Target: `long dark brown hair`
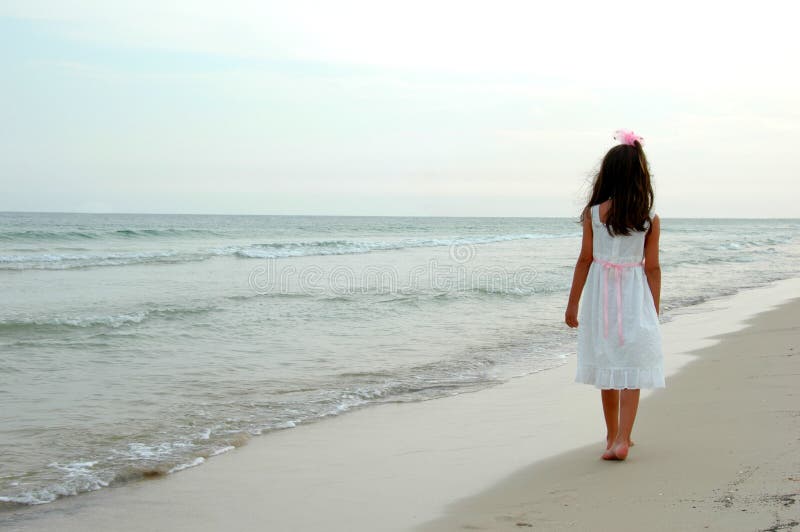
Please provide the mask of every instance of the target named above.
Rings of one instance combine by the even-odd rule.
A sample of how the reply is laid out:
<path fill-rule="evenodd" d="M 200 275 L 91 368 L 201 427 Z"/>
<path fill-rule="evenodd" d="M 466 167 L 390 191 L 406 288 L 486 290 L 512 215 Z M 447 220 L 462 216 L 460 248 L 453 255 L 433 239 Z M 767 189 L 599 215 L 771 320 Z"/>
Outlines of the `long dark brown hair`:
<path fill-rule="evenodd" d="M 610 235 L 629 235 L 632 230 L 645 231 L 652 222 L 650 215 L 654 200 L 654 196 L 648 162 L 639 140 L 632 145 L 621 144 L 609 150 L 603 159 L 599 170 L 594 178 L 591 195 L 585 209 L 579 218 L 582 222 L 588 209 L 609 199 L 613 200 L 606 216 L 605 224 Z"/>

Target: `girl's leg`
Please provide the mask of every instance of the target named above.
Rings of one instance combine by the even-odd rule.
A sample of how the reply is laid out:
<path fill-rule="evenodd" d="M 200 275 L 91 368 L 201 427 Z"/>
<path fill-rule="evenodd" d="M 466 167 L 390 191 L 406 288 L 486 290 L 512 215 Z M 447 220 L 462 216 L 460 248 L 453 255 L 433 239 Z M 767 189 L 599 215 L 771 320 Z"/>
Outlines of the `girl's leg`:
<path fill-rule="evenodd" d="M 610 449 L 617 436 L 619 425 L 619 417 L 620 395 L 619 390 L 611 389 L 603 389 L 601 392 L 602 403 L 607 431 L 607 445 L 606 449 Z"/>
<path fill-rule="evenodd" d="M 602 457 L 606 459 L 611 459 L 624 460 L 627 456 L 630 444 L 630 437 L 634 423 L 638 407 L 640 393 L 640 389 L 625 389 L 620 392 L 620 411 L 619 428 L 613 446 Z"/>

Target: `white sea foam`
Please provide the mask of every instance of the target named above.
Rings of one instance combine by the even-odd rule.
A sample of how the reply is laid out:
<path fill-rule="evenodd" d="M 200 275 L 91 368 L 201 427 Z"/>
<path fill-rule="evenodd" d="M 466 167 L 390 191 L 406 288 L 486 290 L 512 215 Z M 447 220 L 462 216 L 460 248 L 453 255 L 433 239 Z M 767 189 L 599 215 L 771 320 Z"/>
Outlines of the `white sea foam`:
<path fill-rule="evenodd" d="M 124 450 L 112 450 L 113 454 L 124 459 L 132 461 L 160 459 L 170 457 L 182 451 L 187 448 L 193 447 L 193 443 L 186 441 L 179 441 L 175 442 L 165 442 L 153 444 L 148 444 L 137 442 L 128 443 Z"/>
<path fill-rule="evenodd" d="M 205 462 L 205 458 L 201 457 L 198 457 L 188 463 L 180 464 L 170 469 L 168 472 L 170 474 L 187 469 L 193 467 L 197 466 Z"/>
<path fill-rule="evenodd" d="M 99 462 L 95 461 L 83 461 L 63 464 L 56 462 L 48 464 L 49 468 L 54 469 L 62 473 L 62 477 L 60 481 L 47 486 L 33 489 L 12 496 L 0 495 L 0 502 L 30 505 L 46 504 L 55 500 L 60 497 L 76 495 L 83 492 L 95 491 L 108 486 L 109 482 L 101 477 L 101 473 L 91 469 Z M 8 484 L 15 487 L 20 486 L 19 481 Z"/>
<path fill-rule="evenodd" d="M 216 456 L 234 450 L 235 448 L 236 447 L 230 445 L 215 450 L 212 452 L 210 456 Z"/>

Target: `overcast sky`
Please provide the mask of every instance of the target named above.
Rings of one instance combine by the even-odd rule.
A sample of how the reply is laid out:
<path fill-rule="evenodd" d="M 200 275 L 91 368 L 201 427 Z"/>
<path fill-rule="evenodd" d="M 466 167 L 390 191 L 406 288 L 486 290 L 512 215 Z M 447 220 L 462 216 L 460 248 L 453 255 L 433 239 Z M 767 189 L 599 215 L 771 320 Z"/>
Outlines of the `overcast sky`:
<path fill-rule="evenodd" d="M 662 216 L 797 217 L 800 171 L 800 47 L 790 2 L 579 2 L 349 1 L 137 1 L 3 0 L 0 12 L 0 210 L 111 212 L 492 216 L 574 216 L 581 207 L 587 177 L 613 143 L 613 130 L 630 127 L 643 136 L 654 176 L 657 210 Z"/>

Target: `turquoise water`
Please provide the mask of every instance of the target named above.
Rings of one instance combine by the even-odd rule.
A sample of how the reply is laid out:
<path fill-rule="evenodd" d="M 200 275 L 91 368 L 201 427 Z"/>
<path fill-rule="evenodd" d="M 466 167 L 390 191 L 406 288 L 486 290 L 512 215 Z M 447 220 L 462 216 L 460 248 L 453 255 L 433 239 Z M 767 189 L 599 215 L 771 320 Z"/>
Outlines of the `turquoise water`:
<path fill-rule="evenodd" d="M 0 505 L 36 504 L 151 475 L 188 468 L 240 445 L 252 436 L 316 421 L 377 403 L 424 400 L 486 387 L 516 376 L 559 366 L 575 351 L 575 332 L 562 325 L 564 307 L 580 242 L 580 227 L 574 220 L 546 218 L 425 218 L 369 217 L 135 215 L 0 213 L 0 354 L 0 454 Z M 663 320 L 690 310 L 695 303 L 800 274 L 800 220 L 714 220 L 662 219 Z"/>

